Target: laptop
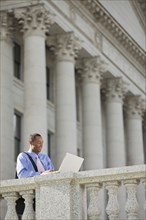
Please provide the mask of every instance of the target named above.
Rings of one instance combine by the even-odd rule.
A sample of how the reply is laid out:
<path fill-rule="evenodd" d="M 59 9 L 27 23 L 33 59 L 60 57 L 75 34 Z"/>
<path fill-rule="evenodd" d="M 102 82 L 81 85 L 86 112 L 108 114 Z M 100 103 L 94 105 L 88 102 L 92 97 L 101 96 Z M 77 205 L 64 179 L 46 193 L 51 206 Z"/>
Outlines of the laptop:
<path fill-rule="evenodd" d="M 78 172 L 80 169 L 84 160 L 84 158 L 68 153 L 67 152 L 60 166 L 59 170 L 55 171 L 51 171 L 51 172 L 47 170 L 41 174 L 41 175 L 53 173 L 71 172 Z"/>
<path fill-rule="evenodd" d="M 67 152 L 62 162 L 58 171 L 61 172 L 71 172 L 69 171 L 73 172 L 77 172 L 79 171 L 84 160 L 84 158 L 68 153 Z"/>

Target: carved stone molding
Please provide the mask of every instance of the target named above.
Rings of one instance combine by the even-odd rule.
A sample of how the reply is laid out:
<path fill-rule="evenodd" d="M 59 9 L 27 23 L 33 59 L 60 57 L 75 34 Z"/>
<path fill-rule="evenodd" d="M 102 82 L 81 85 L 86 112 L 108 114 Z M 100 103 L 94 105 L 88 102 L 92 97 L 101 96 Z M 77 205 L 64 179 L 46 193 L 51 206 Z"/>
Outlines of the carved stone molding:
<path fill-rule="evenodd" d="M 140 97 L 142 96 L 127 95 L 125 101 L 124 109 L 126 114 L 128 118 L 137 118 L 142 119 L 142 117 L 144 113 L 144 100 Z"/>
<path fill-rule="evenodd" d="M 12 33 L 14 29 L 13 27 L 13 23 L 12 19 L 9 14 L 5 12 L 1 12 L 0 15 L 0 39 L 3 40 L 7 40 L 9 41 L 12 36 Z"/>
<path fill-rule="evenodd" d="M 146 27 L 146 14 L 145 16 L 146 10 L 146 1 L 144 0 L 137 0 L 129 2 L 134 6 L 135 10 L 137 13 L 140 19 L 140 20 L 142 23 L 145 29 Z"/>
<path fill-rule="evenodd" d="M 123 81 L 121 77 L 116 77 L 118 78 L 111 78 L 105 79 L 103 83 L 103 87 L 102 92 L 104 96 L 104 99 L 108 100 L 106 101 L 122 102 L 125 97 L 125 95 L 127 91 L 127 84 Z"/>
<path fill-rule="evenodd" d="M 31 7 L 16 9 L 14 12 L 14 17 L 17 19 L 20 30 L 22 32 L 25 34 L 32 34 L 35 30 L 35 34 L 44 34 L 49 32 L 49 30 L 50 26 L 54 23 L 53 19 L 54 15 L 43 7 L 43 5 L 38 5 L 36 6 Z"/>
<path fill-rule="evenodd" d="M 80 3 L 83 4 L 86 8 L 86 9 L 90 11 L 95 18 L 97 22 L 101 24 L 105 29 L 109 31 L 112 36 L 128 51 L 130 55 L 135 58 L 135 60 L 139 62 L 144 68 L 146 64 L 146 55 L 145 51 L 141 48 L 139 46 L 130 36 L 116 21 L 100 3 L 101 2 L 99 2 L 95 0 L 91 0 L 83 1 L 81 0 Z"/>
<path fill-rule="evenodd" d="M 87 81 L 93 82 L 100 83 L 102 79 L 103 72 L 106 71 L 105 68 L 106 67 L 105 63 L 101 60 L 100 56 L 96 56 L 98 57 L 88 58 L 87 58 L 80 60 L 77 61 L 76 66 L 77 74 L 79 79 L 84 82 L 89 82 Z"/>
<path fill-rule="evenodd" d="M 48 45 L 51 52 L 56 56 L 57 60 L 69 60 L 74 61 L 75 58 L 76 60 L 79 50 L 81 49 L 81 45 L 82 43 L 80 39 L 75 36 L 73 32 L 69 32 L 69 33 L 58 35 L 48 37 L 47 42 Z"/>

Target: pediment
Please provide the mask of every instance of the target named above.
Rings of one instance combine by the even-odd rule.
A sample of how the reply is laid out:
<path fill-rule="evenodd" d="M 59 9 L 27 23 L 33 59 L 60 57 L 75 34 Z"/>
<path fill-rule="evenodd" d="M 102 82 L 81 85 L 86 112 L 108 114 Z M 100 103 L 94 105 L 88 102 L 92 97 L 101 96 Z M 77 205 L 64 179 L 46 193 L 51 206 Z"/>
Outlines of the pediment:
<path fill-rule="evenodd" d="M 130 1 L 120 0 L 121 1 L 109 0 L 107 1 L 99 0 L 100 3 L 111 15 L 122 27 L 137 43 L 141 48 L 145 50 L 145 28 L 144 26 L 146 17 L 144 15 L 144 5 L 142 4 L 143 0 L 134 0 Z"/>

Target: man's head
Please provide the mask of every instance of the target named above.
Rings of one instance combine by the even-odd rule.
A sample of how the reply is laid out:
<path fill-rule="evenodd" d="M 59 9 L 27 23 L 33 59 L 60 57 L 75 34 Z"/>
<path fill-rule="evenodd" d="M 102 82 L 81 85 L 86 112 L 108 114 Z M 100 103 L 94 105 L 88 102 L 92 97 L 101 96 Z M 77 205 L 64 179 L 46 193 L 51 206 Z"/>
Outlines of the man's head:
<path fill-rule="evenodd" d="M 37 133 L 30 135 L 29 144 L 30 142 L 30 147 L 32 151 L 33 152 L 37 154 L 40 152 L 41 152 L 43 145 L 43 139 L 41 135 Z"/>

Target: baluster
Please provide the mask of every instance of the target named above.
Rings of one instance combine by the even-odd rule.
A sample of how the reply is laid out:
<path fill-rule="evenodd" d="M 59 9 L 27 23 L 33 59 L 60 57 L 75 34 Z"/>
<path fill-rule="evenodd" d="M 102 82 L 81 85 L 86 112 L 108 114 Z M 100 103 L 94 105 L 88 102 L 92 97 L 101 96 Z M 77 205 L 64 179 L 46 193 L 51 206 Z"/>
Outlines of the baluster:
<path fill-rule="evenodd" d="M 139 207 L 136 196 L 136 188 L 138 184 L 138 181 L 136 180 L 128 180 L 124 181 L 124 184 L 126 188 L 127 195 L 127 199 L 125 209 L 127 213 L 127 219 L 130 220 L 137 220 L 138 218 L 138 214 L 137 214 Z"/>
<path fill-rule="evenodd" d="M 25 207 L 24 212 L 22 218 L 22 220 L 34 220 L 35 216 L 35 214 L 33 208 L 33 207 L 34 191 L 32 190 L 28 190 L 30 191 L 24 191 L 20 193 L 25 200 Z"/>
<path fill-rule="evenodd" d="M 145 195 L 146 193 L 146 179 L 142 179 L 142 182 L 145 188 Z M 144 207 L 145 212 L 146 210 L 146 200 L 145 198 Z"/>
<path fill-rule="evenodd" d="M 10 192 L 12 193 L 5 193 L 2 195 L 7 202 L 7 210 L 5 218 L 5 220 L 18 220 L 18 218 L 15 207 L 16 205 L 16 201 L 18 198 L 18 193 L 14 192 Z"/>
<path fill-rule="evenodd" d="M 98 220 L 101 213 L 101 212 L 98 206 L 98 193 L 101 188 L 101 184 L 97 183 L 95 184 L 89 184 L 86 186 L 87 190 L 87 205 L 88 203 L 87 211 L 88 219 L 91 220 Z"/>
<path fill-rule="evenodd" d="M 118 181 L 113 181 L 115 182 L 107 182 L 106 184 L 106 188 L 108 191 L 108 201 L 106 209 L 106 212 L 109 218 L 109 220 L 117 220 L 119 219 L 119 215 L 120 211 L 119 205 L 117 197 L 118 193 L 118 188 L 120 184 Z"/>

